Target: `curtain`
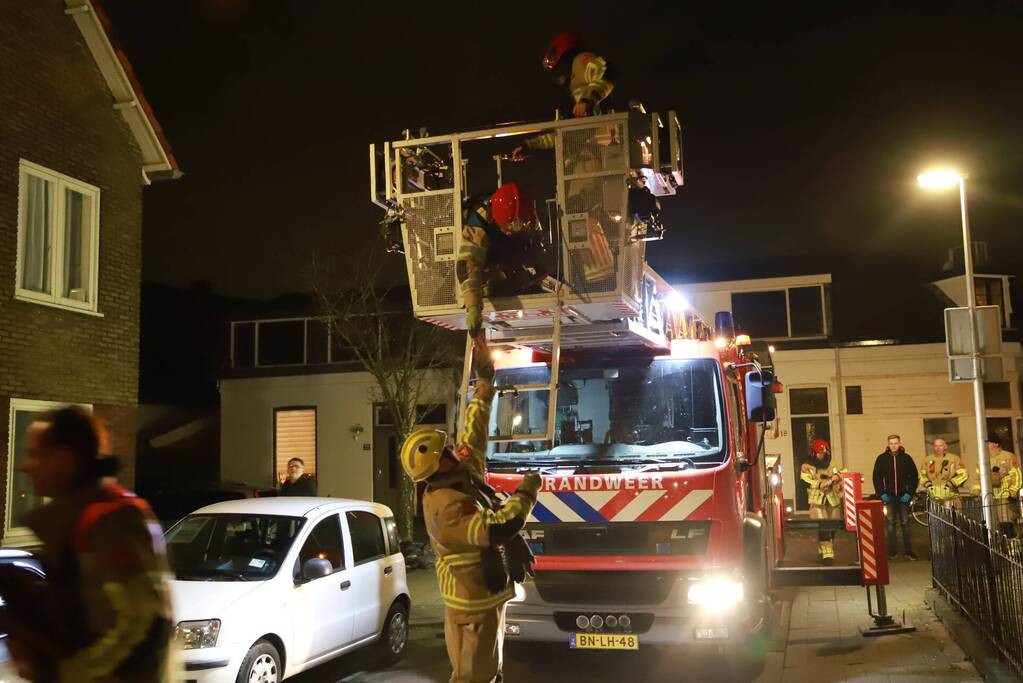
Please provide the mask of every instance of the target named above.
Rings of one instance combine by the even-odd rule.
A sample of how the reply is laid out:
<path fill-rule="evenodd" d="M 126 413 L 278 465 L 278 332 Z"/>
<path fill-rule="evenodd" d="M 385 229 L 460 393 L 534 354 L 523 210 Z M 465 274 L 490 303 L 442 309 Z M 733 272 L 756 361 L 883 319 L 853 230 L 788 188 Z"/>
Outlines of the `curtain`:
<path fill-rule="evenodd" d="M 87 300 L 87 274 L 84 258 L 87 248 L 87 235 L 83 234 L 84 216 L 84 198 L 82 194 L 70 189 L 65 189 L 65 212 L 64 273 L 63 296 L 69 298 L 83 301 Z"/>
<path fill-rule="evenodd" d="M 23 228 L 25 232 L 22 257 L 22 288 L 43 293 L 50 293 L 50 265 L 49 261 L 50 231 L 49 219 L 50 207 L 51 183 L 43 179 L 29 175 Z"/>

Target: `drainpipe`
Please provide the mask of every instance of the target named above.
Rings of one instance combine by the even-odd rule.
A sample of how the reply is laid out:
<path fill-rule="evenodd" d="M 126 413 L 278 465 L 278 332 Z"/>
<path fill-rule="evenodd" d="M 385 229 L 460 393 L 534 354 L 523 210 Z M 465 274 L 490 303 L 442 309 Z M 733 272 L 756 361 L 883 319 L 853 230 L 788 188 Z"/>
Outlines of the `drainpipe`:
<path fill-rule="evenodd" d="M 836 425 L 838 429 L 839 442 L 842 455 L 842 465 L 845 469 L 849 467 L 847 452 L 845 420 L 847 406 L 845 405 L 844 388 L 843 382 L 839 347 L 837 345 L 833 347 L 834 353 L 834 358 L 838 412 L 838 417 Z"/>

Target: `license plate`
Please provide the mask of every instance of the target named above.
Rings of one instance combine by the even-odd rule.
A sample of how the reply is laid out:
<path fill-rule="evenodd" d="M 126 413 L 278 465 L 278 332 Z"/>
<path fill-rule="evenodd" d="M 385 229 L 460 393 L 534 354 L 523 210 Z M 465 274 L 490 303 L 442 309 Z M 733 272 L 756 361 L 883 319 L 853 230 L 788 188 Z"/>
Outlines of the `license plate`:
<path fill-rule="evenodd" d="M 605 634 L 577 633 L 570 636 L 570 647 L 574 649 L 633 650 L 638 650 L 639 646 L 638 636 L 634 634 Z"/>

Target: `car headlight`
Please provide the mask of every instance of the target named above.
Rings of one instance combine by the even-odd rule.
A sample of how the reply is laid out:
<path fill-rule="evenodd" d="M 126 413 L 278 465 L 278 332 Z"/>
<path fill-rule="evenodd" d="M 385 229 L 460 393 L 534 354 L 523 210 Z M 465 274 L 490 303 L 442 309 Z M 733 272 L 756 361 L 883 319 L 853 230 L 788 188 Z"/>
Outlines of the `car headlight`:
<path fill-rule="evenodd" d="M 216 646 L 221 624 L 220 619 L 210 619 L 208 620 L 184 621 L 177 624 L 175 631 L 175 639 L 183 649 L 194 649 L 211 648 Z"/>
<path fill-rule="evenodd" d="M 512 603 L 520 603 L 525 601 L 526 597 L 526 592 L 524 586 L 520 583 L 514 583 L 514 597 L 509 601 Z"/>
<path fill-rule="evenodd" d="M 730 608 L 742 601 L 744 596 L 743 582 L 725 578 L 713 578 L 692 583 L 688 590 L 688 602 L 695 605 L 699 605 L 708 610 L 717 610 Z"/>

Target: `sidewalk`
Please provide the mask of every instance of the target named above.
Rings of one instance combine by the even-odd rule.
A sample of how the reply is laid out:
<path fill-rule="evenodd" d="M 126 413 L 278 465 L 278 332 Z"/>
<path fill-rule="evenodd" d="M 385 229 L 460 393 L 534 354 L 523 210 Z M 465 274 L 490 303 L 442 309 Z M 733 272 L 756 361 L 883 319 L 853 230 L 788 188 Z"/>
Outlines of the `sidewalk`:
<path fill-rule="evenodd" d="M 435 569 L 431 567 L 426 569 L 418 569 L 407 572 L 407 581 L 412 600 L 412 612 L 410 618 L 410 625 L 417 626 L 442 625 L 444 618 L 444 605 L 439 592 Z"/>
<path fill-rule="evenodd" d="M 891 583 L 886 589 L 889 613 L 900 617 L 905 612 L 906 620 L 917 628 L 915 633 L 869 638 L 860 635 L 859 627 L 872 623 L 867 614 L 865 589 L 861 587 L 825 587 L 803 588 L 789 592 L 790 608 L 787 638 L 784 653 L 769 654 L 768 669 L 760 680 L 781 683 L 802 683 L 806 681 L 825 683 L 903 683 L 931 681 L 980 682 L 981 678 L 959 648 L 950 639 L 944 627 L 924 604 L 924 591 L 930 587 L 930 562 L 924 561 L 912 562 L 897 559 L 891 566 Z"/>

